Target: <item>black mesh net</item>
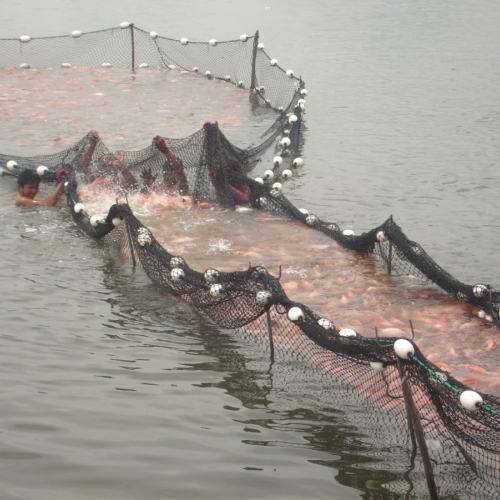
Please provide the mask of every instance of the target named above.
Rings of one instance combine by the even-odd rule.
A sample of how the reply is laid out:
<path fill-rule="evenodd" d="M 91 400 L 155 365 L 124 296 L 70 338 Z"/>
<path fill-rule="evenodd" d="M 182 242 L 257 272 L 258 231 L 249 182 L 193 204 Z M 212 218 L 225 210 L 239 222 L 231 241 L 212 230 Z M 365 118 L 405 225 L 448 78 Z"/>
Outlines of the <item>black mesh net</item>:
<path fill-rule="evenodd" d="M 336 329 L 333 321 L 288 298 L 278 279 L 261 266 L 249 266 L 246 271 L 222 272 L 209 267 L 203 272 L 193 270 L 183 258 L 167 251 L 132 212 L 126 198 L 136 192 L 146 196 L 156 193 L 174 194 L 186 203 L 202 206 L 218 205 L 231 210 L 242 205 L 292 218 L 327 235 L 345 248 L 364 254 L 375 254 L 384 262 L 390 275 L 410 275 L 430 281 L 459 300 L 470 302 L 499 322 L 500 298 L 488 284 L 465 285 L 438 266 L 419 244 L 409 240 L 391 217 L 378 227 L 357 236 L 341 230 L 337 223 L 325 221 L 294 206 L 283 194 L 277 176 L 286 179 L 302 161 L 298 156 L 305 91 L 303 82 L 276 65 L 258 45 L 258 35 L 230 42 L 198 43 L 166 39 L 131 26 L 65 37 L 35 39 L 26 44 L 16 40 L 1 40 L 0 64 L 5 67 L 25 65 L 42 67 L 66 64 L 94 66 L 104 64 L 133 68 L 141 64 L 174 70 L 195 71 L 206 77 L 224 79 L 249 90 L 250 106 L 267 106 L 276 111 L 276 119 L 255 147 L 237 148 L 222 133 L 217 123 L 208 123 L 187 138 L 173 139 L 157 136 L 147 148 L 139 151 L 110 151 L 93 130 L 70 148 L 52 155 L 25 157 L 0 154 L 0 162 L 8 167 L 2 174 L 15 178 L 21 169 L 37 170 L 46 182 L 56 181 L 56 169 L 63 168 L 67 204 L 73 220 L 89 237 L 100 238 L 119 248 L 121 255 L 140 267 L 161 291 L 180 298 L 224 329 L 228 329 L 268 349 L 274 361 L 299 361 L 334 388 L 336 406 L 363 409 L 348 416 L 385 450 L 380 455 L 398 454 L 414 463 L 411 498 L 425 498 L 426 490 L 423 467 L 415 458 L 412 433 L 409 426 L 407 398 L 403 392 L 402 379 L 408 380 L 420 419 L 441 495 L 455 495 L 458 483 L 463 498 L 496 498 L 500 490 L 500 400 L 470 389 L 426 359 L 411 339 L 369 337 L 357 332 Z M 103 185 L 118 197 L 105 216 L 90 216 L 82 202 L 79 188 Z M 253 179 L 248 175 L 263 153 L 274 146 L 276 156 L 264 179 Z M 408 478 L 403 473 L 387 486 L 395 496 L 407 490 Z M 338 480 L 348 485 L 353 480 L 346 477 Z M 383 457 L 377 464 L 384 469 Z"/>

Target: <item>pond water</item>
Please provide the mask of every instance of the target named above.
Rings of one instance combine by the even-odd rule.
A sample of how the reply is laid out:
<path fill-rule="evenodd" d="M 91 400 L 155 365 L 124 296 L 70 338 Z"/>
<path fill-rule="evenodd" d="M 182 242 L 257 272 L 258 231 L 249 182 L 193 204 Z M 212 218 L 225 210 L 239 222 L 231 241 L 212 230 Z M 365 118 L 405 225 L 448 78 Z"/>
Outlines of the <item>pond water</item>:
<path fill-rule="evenodd" d="M 143 275 L 98 242 L 90 241 L 74 227 L 65 209 L 16 209 L 11 202 L 16 190 L 11 178 L 0 178 L 2 330 L 0 334 L 1 497 L 6 499 L 173 498 L 398 498 L 381 487 L 397 489 L 403 499 L 413 486 L 403 478 L 410 468 L 409 454 L 397 454 L 391 463 L 386 449 L 367 449 L 363 430 L 352 425 L 347 410 L 334 407 L 320 376 L 316 384 L 296 382 L 293 368 L 269 367 L 268 353 L 216 327 L 179 302 L 162 296 Z M 354 3 L 320 1 L 308 8 L 298 1 L 272 1 L 172 4 L 152 0 L 140 11 L 132 0 L 105 2 L 48 0 L 27 9 L 23 2 L 10 6 L 0 22 L 0 38 L 47 36 L 106 28 L 126 20 L 169 37 L 197 40 L 234 39 L 258 29 L 268 53 L 305 80 L 308 94 L 303 141 L 305 165 L 285 187 L 285 194 L 294 204 L 358 232 L 377 226 L 391 214 L 409 237 L 420 243 L 439 264 L 464 283 L 486 282 L 499 287 L 498 171 L 500 116 L 500 67 L 498 60 L 500 3 L 489 1 L 462 4 L 382 0 Z M 422 352 L 471 386 L 498 394 L 498 327 L 481 324 L 473 311 L 430 286 L 407 279 L 388 280 L 376 260 L 362 258 L 338 248 L 332 241 L 296 223 L 255 213 L 168 211 L 164 217 L 137 202 L 136 209 L 167 248 L 183 255 L 194 268 L 241 269 L 260 262 L 275 275 L 282 266 L 282 283 L 290 297 L 312 307 L 341 327 L 351 327 L 370 335 L 374 327 L 407 330 L 411 318 Z M 18 84 L 10 94 L 11 81 L 32 73 L 1 70 L 1 153 L 43 154 L 63 149 L 96 128 L 110 149 L 141 149 L 155 136 L 182 137 L 196 131 L 205 120 L 217 120 L 222 130 L 240 146 L 254 142 L 252 127 L 261 127 L 262 118 L 250 114 L 245 94 L 228 85 L 149 69 L 133 78 L 106 69 L 35 71 L 47 86 L 28 87 L 39 106 L 30 109 Z M 446 486 L 458 498 L 467 494 L 459 483 Z M 378 453 L 392 466 L 377 471 Z M 175 93 L 162 96 L 164 85 Z M 75 90 L 65 88 L 69 77 Z M 414 495 L 426 499 L 425 489 Z"/>

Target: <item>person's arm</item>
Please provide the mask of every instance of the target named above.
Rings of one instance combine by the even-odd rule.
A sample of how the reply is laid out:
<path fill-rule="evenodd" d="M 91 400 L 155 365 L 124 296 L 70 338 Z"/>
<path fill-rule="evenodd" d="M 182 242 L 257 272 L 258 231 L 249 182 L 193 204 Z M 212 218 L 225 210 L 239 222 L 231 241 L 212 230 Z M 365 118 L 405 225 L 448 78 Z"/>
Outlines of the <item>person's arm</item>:
<path fill-rule="evenodd" d="M 116 164 L 119 171 L 121 172 L 123 179 L 121 184 L 124 189 L 134 189 L 138 188 L 138 181 L 130 171 L 125 165 L 125 155 L 124 151 L 117 151 L 115 155 L 117 160 Z"/>
<path fill-rule="evenodd" d="M 230 183 L 229 187 L 235 204 L 238 205 L 244 205 L 249 203 L 251 198 L 251 193 L 249 187 L 245 185 L 240 188 L 233 187 Z"/>
<path fill-rule="evenodd" d="M 189 190 L 189 186 L 183 167 L 179 161 L 176 157 L 170 150 L 167 145 L 164 139 L 157 135 L 153 140 L 155 145 L 165 156 L 172 167 L 174 175 L 174 181 L 179 194 L 184 195 L 188 194 Z"/>
<path fill-rule="evenodd" d="M 88 135 L 89 140 L 89 144 L 85 146 L 84 151 L 80 158 L 79 165 L 80 169 L 89 179 L 91 181 L 95 180 L 96 175 L 91 172 L 90 167 L 91 162 L 99 137 L 97 131 L 91 130 Z"/>
<path fill-rule="evenodd" d="M 53 193 L 45 199 L 38 200 L 25 197 L 19 196 L 15 199 L 15 204 L 18 206 L 29 206 L 38 205 L 51 206 L 55 206 L 60 198 L 64 191 L 64 182 L 60 182 Z"/>

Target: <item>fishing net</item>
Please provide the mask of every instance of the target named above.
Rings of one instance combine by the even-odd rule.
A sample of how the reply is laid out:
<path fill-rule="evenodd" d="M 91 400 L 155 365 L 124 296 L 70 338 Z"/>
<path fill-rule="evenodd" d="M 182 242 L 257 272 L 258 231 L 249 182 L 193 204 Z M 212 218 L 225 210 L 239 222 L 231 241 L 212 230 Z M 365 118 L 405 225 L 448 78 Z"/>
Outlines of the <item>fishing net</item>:
<path fill-rule="evenodd" d="M 301 360 L 334 388 L 336 407 L 365 409 L 349 413 L 348 419 L 369 433 L 371 442 L 383 448 L 380 455 L 399 455 L 415 462 L 415 436 L 409 418 L 409 396 L 403 389 L 407 382 L 416 406 L 441 495 L 456 494 L 456 484 L 463 485 L 463 498 L 495 498 L 500 490 L 500 402 L 496 397 L 472 390 L 426 359 L 412 339 L 371 337 L 334 326 L 335 318 L 324 318 L 305 305 L 289 299 L 278 279 L 261 266 L 249 266 L 246 271 L 224 272 L 209 267 L 204 272 L 193 270 L 181 256 L 172 254 L 159 243 L 151 230 L 134 215 L 126 199 L 132 194 L 174 193 L 188 204 L 216 206 L 232 209 L 242 206 L 263 210 L 296 220 L 327 235 L 343 247 L 364 254 L 375 254 L 386 264 L 389 275 L 410 275 L 430 281 L 452 296 L 477 306 L 493 321 L 500 323 L 500 298 L 489 284 L 464 285 L 440 267 L 419 244 L 408 239 L 392 217 L 377 227 L 358 236 L 342 230 L 335 222 L 325 221 L 293 205 L 283 194 L 281 182 L 304 163 L 299 156 L 301 123 L 307 93 L 303 81 L 278 66 L 259 45 L 258 34 L 233 41 L 204 43 L 169 39 L 128 26 L 92 33 L 29 40 L 1 40 L 0 65 L 24 68 L 72 65 L 128 67 L 153 66 L 169 71 L 191 71 L 203 77 L 223 79 L 248 90 L 250 106 L 271 108 L 277 116 L 254 147 L 237 147 L 226 138 L 216 122 L 208 123 L 191 135 L 177 140 L 158 136 L 143 150 L 111 152 L 95 132 L 90 132 L 70 148 L 51 155 L 25 157 L 0 154 L 0 162 L 8 167 L 4 174 L 15 178 L 21 168 L 38 171 L 45 182 L 54 182 L 56 168 L 64 167 L 66 200 L 73 221 L 90 237 L 100 238 L 119 249 L 120 254 L 141 268 L 162 292 L 180 298 L 216 324 L 258 344 L 265 345 L 273 359 L 294 370 L 294 360 Z M 92 215 L 84 208 L 79 188 L 102 184 L 118 198 L 105 215 Z M 425 497 L 425 471 L 414 463 L 411 498 Z M 272 165 L 262 178 L 252 179 L 249 174 L 265 152 L 274 148 Z M 386 494 L 407 491 L 409 479 L 403 472 L 385 486 Z M 375 463 L 383 470 L 382 459 Z"/>

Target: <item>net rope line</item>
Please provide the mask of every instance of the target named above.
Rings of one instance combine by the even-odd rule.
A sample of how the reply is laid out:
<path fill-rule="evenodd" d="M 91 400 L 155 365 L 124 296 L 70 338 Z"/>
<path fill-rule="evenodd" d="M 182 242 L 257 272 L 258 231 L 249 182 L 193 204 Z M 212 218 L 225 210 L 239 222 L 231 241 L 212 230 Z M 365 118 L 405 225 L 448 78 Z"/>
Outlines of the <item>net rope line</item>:
<path fill-rule="evenodd" d="M 116 242 L 127 251 L 133 262 L 141 265 L 155 285 L 167 293 L 179 296 L 221 327 L 239 331 L 248 337 L 257 337 L 269 343 L 271 324 L 274 346 L 294 352 L 300 349 L 300 356 L 319 368 L 331 372 L 369 400 L 377 400 L 380 407 L 389 408 L 402 397 L 390 397 L 391 393 L 398 394 L 395 366 L 401 358 L 403 370 L 415 391 L 421 415 L 431 436 L 447 436 L 457 447 L 475 472 L 498 492 L 500 459 L 500 404 L 497 398 L 471 390 L 425 359 L 414 343 L 404 339 L 375 339 L 355 333 L 355 337 L 344 337 L 328 319 L 320 317 L 306 306 L 289 300 L 278 281 L 263 268 L 249 268 L 248 272 L 222 273 L 218 271 L 199 273 L 190 269 L 182 258 L 171 255 L 158 244 L 150 231 L 135 218 L 127 205 L 112 206 L 104 220 L 95 220 L 87 214 L 77 195 L 79 163 L 89 144 L 89 135 L 70 148 L 54 155 L 26 158 L 0 155 L 1 163 L 18 162 L 24 168 L 38 169 L 41 163 L 47 166 L 46 181 L 54 180 L 54 169 L 63 163 L 70 167 L 66 189 L 67 202 L 74 222 L 90 236 Z M 274 179 L 279 173 L 286 179 L 286 167 L 296 168 L 294 157 L 299 148 L 301 115 L 305 102 L 299 102 L 305 94 L 302 79 L 293 84 L 293 97 L 284 109 L 277 108 L 278 118 L 269 129 L 269 137 L 258 147 L 243 149 L 230 144 L 214 122 L 185 139 L 166 139 L 171 150 L 183 163 L 192 193 L 197 199 L 217 202 L 229 208 L 235 208 L 229 189 L 232 183 L 244 184 L 250 191 L 250 206 L 292 217 L 328 235 L 344 247 L 363 253 L 376 253 L 387 263 L 390 272 L 412 273 L 429 279 L 460 300 L 466 300 L 491 313 L 498 320 L 498 295 L 487 285 L 464 286 L 439 267 L 418 244 L 407 239 L 391 217 L 380 226 L 360 236 L 344 234 L 336 224 L 322 221 L 317 217 L 293 206 L 285 197 Z M 125 164 L 139 182 L 140 174 L 147 167 L 158 175 L 170 167 L 154 145 L 137 152 L 126 152 Z M 254 65 L 255 91 L 250 93 L 252 104 L 270 106 L 268 90 L 261 83 L 258 67 L 264 57 L 265 73 L 277 69 L 293 80 L 260 49 L 253 51 L 259 63 Z M 262 179 L 254 180 L 247 176 L 262 152 L 278 139 L 273 167 Z M 93 150 L 91 172 L 99 173 L 99 160 L 110 153 L 100 139 Z M 223 163 L 235 156 L 243 167 L 243 173 L 228 172 Z M 207 168 L 215 171 L 216 183 L 209 182 Z M 355 384 L 348 378 L 349 372 L 363 379 Z M 403 340 L 402 357 L 393 350 Z M 156 46 L 156 41 L 179 42 L 150 36 Z M 381 384 L 385 387 L 383 395 L 374 396 Z M 132 30 L 110 30 L 115 36 Z M 15 169 L 3 173 L 15 176 Z M 124 229 L 114 230 L 124 221 Z M 107 29 L 96 35 L 109 34 Z"/>

